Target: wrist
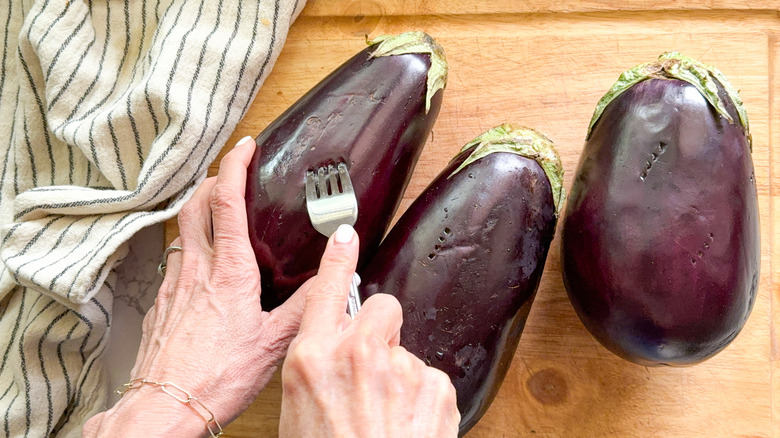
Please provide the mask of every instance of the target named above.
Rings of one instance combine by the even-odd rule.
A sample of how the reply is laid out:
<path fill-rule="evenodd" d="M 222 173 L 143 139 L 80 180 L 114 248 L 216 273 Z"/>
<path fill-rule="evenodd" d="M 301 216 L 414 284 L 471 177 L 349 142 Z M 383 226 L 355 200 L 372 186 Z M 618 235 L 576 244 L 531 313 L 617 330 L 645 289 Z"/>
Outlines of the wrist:
<path fill-rule="evenodd" d="M 161 436 L 177 436 L 198 437 L 209 436 L 204 420 L 190 407 L 163 391 L 162 387 L 147 384 L 130 391 L 121 398 L 114 407 L 93 417 L 85 424 L 83 437 L 87 438 L 109 436 L 138 437 Z"/>

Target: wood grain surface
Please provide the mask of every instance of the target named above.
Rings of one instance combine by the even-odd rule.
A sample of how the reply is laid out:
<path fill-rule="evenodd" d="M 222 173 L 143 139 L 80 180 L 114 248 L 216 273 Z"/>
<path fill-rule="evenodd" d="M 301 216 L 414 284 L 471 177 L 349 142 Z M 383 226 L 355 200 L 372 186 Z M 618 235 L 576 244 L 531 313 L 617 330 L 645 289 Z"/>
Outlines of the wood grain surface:
<path fill-rule="evenodd" d="M 553 1 L 544 0 L 508 1 L 388 0 L 380 2 L 311 0 L 291 29 L 277 64 L 224 150 L 228 150 L 240 137 L 257 133 L 329 72 L 365 46 L 364 37 L 419 29 L 428 32 L 445 48 L 450 70 L 443 106 L 431 138 L 420 159 L 398 215 L 410 204 L 462 145 L 485 130 L 503 122 L 514 122 L 543 131 L 556 143 L 566 171 L 566 188 L 570 187 L 594 104 L 626 68 L 653 60 L 664 51 L 677 50 L 721 69 L 740 91 L 750 115 L 761 224 L 761 276 L 758 300 L 744 330 L 726 350 L 703 364 L 686 368 L 646 368 L 623 361 L 602 348 L 582 326 L 566 296 L 560 273 L 559 236 L 553 241 L 540 288 L 511 368 L 492 407 L 467 437 L 730 437 L 780 437 L 780 348 L 777 331 L 780 324 L 776 267 L 780 261 L 774 250 L 780 242 L 775 232 L 780 169 L 773 146 L 780 147 L 780 106 L 776 94 L 780 72 L 780 3 L 767 0 Z M 248 410 L 226 429 L 234 437 L 276 437 L 281 391 L 278 375 Z M 174 220 L 167 224 L 167 241 L 178 234 Z M 216 174 L 218 160 L 209 171 Z"/>

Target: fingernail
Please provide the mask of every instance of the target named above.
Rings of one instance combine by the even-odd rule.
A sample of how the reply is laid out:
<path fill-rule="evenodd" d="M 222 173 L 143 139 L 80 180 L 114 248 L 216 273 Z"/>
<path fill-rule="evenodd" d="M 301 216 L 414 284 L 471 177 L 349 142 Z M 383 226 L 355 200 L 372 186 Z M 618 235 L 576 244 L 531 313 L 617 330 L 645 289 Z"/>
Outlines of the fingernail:
<path fill-rule="evenodd" d="M 244 145 L 247 142 L 253 138 L 250 136 L 245 136 L 245 137 L 238 141 L 238 143 L 234 146 L 237 147 Z"/>
<path fill-rule="evenodd" d="M 334 242 L 341 244 L 347 244 L 351 242 L 355 234 L 355 230 L 352 226 L 345 224 L 341 224 L 338 228 L 334 234 Z"/>

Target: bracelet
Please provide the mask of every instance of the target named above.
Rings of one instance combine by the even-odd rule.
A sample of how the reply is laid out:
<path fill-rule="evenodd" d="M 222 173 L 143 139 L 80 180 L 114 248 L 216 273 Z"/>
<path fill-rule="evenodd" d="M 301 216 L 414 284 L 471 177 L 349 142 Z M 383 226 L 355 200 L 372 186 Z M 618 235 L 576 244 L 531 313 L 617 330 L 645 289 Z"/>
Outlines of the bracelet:
<path fill-rule="evenodd" d="M 139 388 L 145 384 L 151 385 L 159 387 L 166 393 L 178 401 L 188 406 L 202 418 L 205 422 L 205 427 L 212 438 L 223 436 L 223 429 L 212 412 L 195 397 L 188 392 L 172 382 L 157 382 L 149 380 L 146 378 L 135 378 L 117 388 L 114 392 L 122 396 L 128 391 Z M 178 392 L 178 395 L 171 391 L 171 388 Z M 205 416 L 198 407 L 207 413 Z"/>

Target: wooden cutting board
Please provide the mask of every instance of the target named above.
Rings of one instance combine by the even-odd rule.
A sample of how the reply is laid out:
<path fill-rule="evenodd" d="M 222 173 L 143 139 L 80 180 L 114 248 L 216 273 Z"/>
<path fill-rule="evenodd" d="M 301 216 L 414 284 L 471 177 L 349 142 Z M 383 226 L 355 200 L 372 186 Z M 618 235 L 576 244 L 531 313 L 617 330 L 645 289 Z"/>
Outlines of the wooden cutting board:
<path fill-rule="evenodd" d="M 292 27 L 279 60 L 225 150 L 243 136 L 256 134 L 329 72 L 365 46 L 364 37 L 423 29 L 437 39 L 446 51 L 450 71 L 443 106 L 431 138 L 421 157 L 398 215 L 438 173 L 463 144 L 489 128 L 506 121 L 535 127 L 556 142 L 566 170 L 566 189 L 570 187 L 590 117 L 597 101 L 626 68 L 655 59 L 661 52 L 677 50 L 706 63 L 718 66 L 741 92 L 749 113 L 754 145 L 753 154 L 761 212 L 762 256 L 759 296 L 747 325 L 732 345 L 711 360 L 689 368 L 646 368 L 623 361 L 600 346 L 582 326 L 567 298 L 560 274 L 559 235 L 553 242 L 538 295 L 511 368 L 494 403 L 478 425 L 468 434 L 468 438 L 491 437 L 780 437 L 780 364 L 776 329 L 780 326 L 780 300 L 774 269 L 780 261 L 774 250 L 780 241 L 774 231 L 780 193 L 778 154 L 780 143 L 780 101 L 777 96 L 780 74 L 780 2 L 767 0 L 670 0 L 652 1 L 588 0 L 462 1 L 448 0 L 325 1 L 312 0 Z M 278 375 L 249 409 L 226 429 L 234 437 L 276 437 L 281 393 Z M 174 220 L 166 226 L 169 242 L 177 233 Z"/>

